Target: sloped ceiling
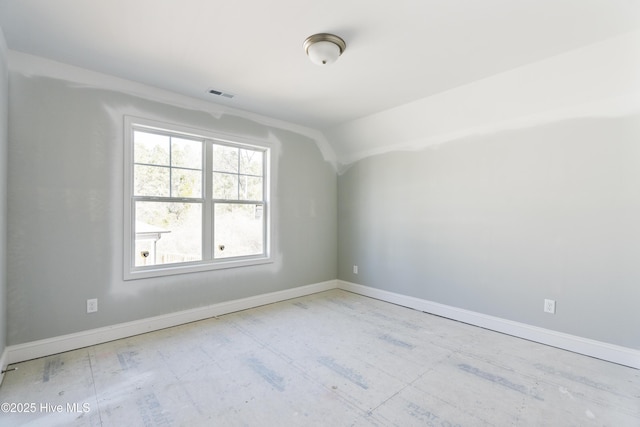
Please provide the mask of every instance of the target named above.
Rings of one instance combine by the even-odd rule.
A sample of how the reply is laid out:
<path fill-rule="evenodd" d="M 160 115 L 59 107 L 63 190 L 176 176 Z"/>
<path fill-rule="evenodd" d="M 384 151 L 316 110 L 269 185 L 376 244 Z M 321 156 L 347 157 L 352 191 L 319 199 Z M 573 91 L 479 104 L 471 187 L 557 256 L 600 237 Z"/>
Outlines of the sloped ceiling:
<path fill-rule="evenodd" d="M 301 1 L 297 0 L 250 1 L 190 0 L 173 1 L 139 0 L 86 1 L 82 0 L 0 0 L 0 24 L 10 49 L 129 79 L 197 98 L 261 114 L 323 131 L 499 73 L 640 28 L 640 1 L 630 0 L 397 0 L 393 2 L 354 0 Z M 347 50 L 337 63 L 326 67 L 314 66 L 303 53 L 302 44 L 306 37 L 317 32 L 332 32 L 346 39 Z M 232 99 L 216 97 L 207 92 L 212 88 L 235 95 Z"/>

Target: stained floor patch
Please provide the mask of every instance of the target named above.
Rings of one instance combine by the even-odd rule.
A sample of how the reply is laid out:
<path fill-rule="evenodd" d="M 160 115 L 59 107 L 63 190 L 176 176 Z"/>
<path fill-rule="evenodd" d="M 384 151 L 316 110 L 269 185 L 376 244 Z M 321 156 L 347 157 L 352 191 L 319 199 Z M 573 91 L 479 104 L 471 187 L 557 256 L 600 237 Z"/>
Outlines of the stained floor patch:
<path fill-rule="evenodd" d="M 64 364 L 59 357 L 54 357 L 46 359 L 45 366 L 43 372 L 43 382 L 48 382 L 57 372 L 61 370 Z"/>
<path fill-rule="evenodd" d="M 117 354 L 118 360 L 123 370 L 127 370 L 129 369 L 136 368 L 140 363 L 138 359 L 138 353 L 134 351 L 129 351 L 123 352 Z"/>
<path fill-rule="evenodd" d="M 329 357 L 321 357 L 317 359 L 321 364 L 327 367 L 336 373 L 353 383 L 364 389 L 368 389 L 369 387 L 362 376 L 356 372 L 352 369 L 339 364 L 333 358 Z"/>
<path fill-rule="evenodd" d="M 285 389 L 284 378 L 278 374 L 274 371 L 265 366 L 262 361 L 256 358 L 251 358 L 247 360 L 247 364 L 250 366 L 253 371 L 262 377 L 262 378 L 279 391 L 284 391 Z"/>
<path fill-rule="evenodd" d="M 407 349 L 412 349 L 416 347 L 414 345 L 393 337 L 389 335 L 385 334 L 383 335 L 378 336 L 379 339 L 386 342 L 398 347 L 406 348 Z"/>
<path fill-rule="evenodd" d="M 532 397 L 538 400 L 544 400 L 536 394 L 529 391 L 527 387 L 523 385 L 514 383 L 505 378 L 479 369 L 466 364 L 459 364 L 458 367 L 462 370 L 469 373 L 481 378 L 505 387 L 518 392 Z"/>
<path fill-rule="evenodd" d="M 409 414 L 419 420 L 422 423 L 419 425 L 432 426 L 462 427 L 461 425 L 442 418 L 432 411 L 428 409 L 422 407 L 416 403 L 410 402 L 407 406 L 407 410 Z"/>
<path fill-rule="evenodd" d="M 145 427 L 158 426 L 171 426 L 172 424 L 171 418 L 165 413 L 161 404 L 154 393 L 150 393 L 143 396 L 136 400 L 136 404 L 138 408 L 140 416 Z"/>

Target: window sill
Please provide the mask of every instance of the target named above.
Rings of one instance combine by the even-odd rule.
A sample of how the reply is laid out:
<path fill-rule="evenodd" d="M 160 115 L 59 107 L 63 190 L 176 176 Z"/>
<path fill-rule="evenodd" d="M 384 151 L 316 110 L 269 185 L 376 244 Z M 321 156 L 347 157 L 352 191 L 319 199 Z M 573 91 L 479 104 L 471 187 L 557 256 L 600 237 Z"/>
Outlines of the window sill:
<path fill-rule="evenodd" d="M 124 281 L 167 276 L 200 272 L 252 266 L 273 263 L 272 257 L 260 257 L 255 258 L 235 259 L 227 261 L 223 260 L 188 263 L 174 264 L 168 264 L 156 266 L 140 267 L 124 272 Z"/>

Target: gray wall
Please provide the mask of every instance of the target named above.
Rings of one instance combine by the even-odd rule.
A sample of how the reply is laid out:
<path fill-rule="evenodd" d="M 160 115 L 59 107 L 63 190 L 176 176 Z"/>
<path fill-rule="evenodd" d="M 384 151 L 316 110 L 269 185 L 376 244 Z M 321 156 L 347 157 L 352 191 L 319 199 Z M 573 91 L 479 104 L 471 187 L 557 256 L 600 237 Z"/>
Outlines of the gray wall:
<path fill-rule="evenodd" d="M 8 96 L 9 98 L 8 77 L 7 50 L 3 32 L 0 27 L 0 355 L 3 353 L 6 346 L 7 328 L 6 298 L 7 288 L 7 161 L 8 139 Z M 0 366 L 1 370 L 5 368 Z"/>
<path fill-rule="evenodd" d="M 9 190 L 8 241 L 10 246 L 8 273 L 8 344 L 12 345 L 256 295 L 335 279 L 337 267 L 336 246 L 336 175 L 332 166 L 324 160 L 315 142 L 296 133 L 267 126 L 248 119 L 227 114 L 217 115 L 147 100 L 120 92 L 93 88 L 67 81 L 17 72 L 12 69 L 10 76 Z M 249 137 L 265 138 L 273 142 L 275 191 L 273 198 L 274 216 L 275 260 L 273 264 L 123 282 L 123 114 Z M 99 313 L 86 315 L 87 298 L 99 298 Z"/>
<path fill-rule="evenodd" d="M 573 119 L 465 138 L 417 151 L 394 152 L 359 160 L 338 177 L 338 275 L 339 279 L 592 339 L 640 349 L 640 285 L 640 116 L 634 116 Z M 543 313 L 543 299 L 557 299 L 557 315 Z M 352 265 L 359 265 L 359 275 L 352 274 Z"/>

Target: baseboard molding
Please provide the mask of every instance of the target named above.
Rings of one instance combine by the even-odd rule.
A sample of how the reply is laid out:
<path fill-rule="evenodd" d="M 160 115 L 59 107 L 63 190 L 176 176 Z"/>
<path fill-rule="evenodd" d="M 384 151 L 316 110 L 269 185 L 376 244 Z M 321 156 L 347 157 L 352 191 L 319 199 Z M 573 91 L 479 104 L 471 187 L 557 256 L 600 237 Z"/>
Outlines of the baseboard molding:
<path fill-rule="evenodd" d="M 7 348 L 5 348 L 0 356 L 0 385 L 1 385 L 4 378 L 4 372 L 7 368 L 9 363 L 8 362 L 8 352 Z"/>
<path fill-rule="evenodd" d="M 476 326 L 566 350 L 634 368 L 640 370 L 640 350 L 615 345 L 559 332 L 503 319 L 426 300 L 339 280 L 338 281 L 338 288 L 362 295 L 444 317 Z"/>
<path fill-rule="evenodd" d="M 320 292 L 337 288 L 337 280 L 329 281 L 225 302 L 212 305 L 114 325 L 46 339 L 10 346 L 6 348 L 3 354 L 2 366 L 81 348 L 162 329 L 222 315 Z"/>
<path fill-rule="evenodd" d="M 6 347 L 0 358 L 0 365 L 3 371 L 11 364 L 59 353 L 115 340 L 222 315 L 337 288 L 458 321 L 600 359 L 634 368 L 640 369 L 640 351 L 503 319 L 430 301 L 340 280 L 333 280 L 250 297 L 144 319 Z M 4 375 L 0 373 L 0 384 Z"/>

